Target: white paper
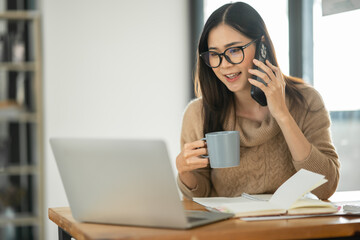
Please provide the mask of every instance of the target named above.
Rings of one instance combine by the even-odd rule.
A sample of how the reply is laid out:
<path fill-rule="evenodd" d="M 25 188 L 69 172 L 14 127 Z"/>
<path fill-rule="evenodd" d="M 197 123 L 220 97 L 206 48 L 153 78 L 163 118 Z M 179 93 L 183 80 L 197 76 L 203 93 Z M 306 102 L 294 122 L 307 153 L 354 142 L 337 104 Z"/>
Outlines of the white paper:
<path fill-rule="evenodd" d="M 273 204 L 281 208 L 285 209 L 289 209 L 296 201 L 307 193 L 326 182 L 327 182 L 323 175 L 319 174 L 303 169 L 301 169 L 291 177 L 284 183 L 278 188 L 269 201 Z"/>
<path fill-rule="evenodd" d="M 320 214 L 316 214 L 308 215 L 310 214 L 304 215 L 287 215 L 273 216 L 269 216 L 251 217 L 244 217 L 238 218 L 244 221 L 257 221 L 276 220 L 292 219 L 305 218 L 321 217 L 328 216 L 343 216 L 350 215 L 340 212 L 336 212 L 338 213 Z"/>
<path fill-rule="evenodd" d="M 238 203 L 247 202 L 252 201 L 241 197 L 235 197 L 231 198 L 227 197 L 211 197 L 209 198 L 193 198 L 192 200 L 204 206 L 212 208 L 219 208 L 225 204 Z"/>
<path fill-rule="evenodd" d="M 285 211 L 285 209 L 279 208 L 271 203 L 267 201 L 249 201 L 251 202 L 232 203 L 224 204 L 224 209 L 229 211 L 230 212 L 237 214 L 255 212 L 263 212 L 273 210 L 281 210 Z"/>

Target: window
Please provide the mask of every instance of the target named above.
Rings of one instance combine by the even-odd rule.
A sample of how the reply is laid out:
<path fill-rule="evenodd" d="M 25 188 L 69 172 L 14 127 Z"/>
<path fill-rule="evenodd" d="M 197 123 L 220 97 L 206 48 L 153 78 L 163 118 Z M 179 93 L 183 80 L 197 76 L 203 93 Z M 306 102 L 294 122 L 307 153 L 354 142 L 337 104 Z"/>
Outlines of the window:
<path fill-rule="evenodd" d="M 313 36 L 314 50 L 314 86 L 321 94 L 326 106 L 330 112 L 332 123 L 332 137 L 339 156 L 341 164 L 341 175 L 338 190 L 352 190 L 359 189 L 360 185 L 360 175 L 357 173 L 360 168 L 360 106 L 360 78 L 358 75 L 360 48 L 356 45 L 360 36 L 360 28 L 354 26 L 360 21 L 360 10 L 354 10 L 326 16 L 322 16 L 321 0 L 314 0 L 313 28 L 314 30 Z"/>
<path fill-rule="evenodd" d="M 321 7 L 321 2 L 317 0 L 314 5 L 314 86 L 322 95 L 330 111 L 352 111 L 360 109 L 360 98 L 358 86 L 360 86 L 360 78 L 355 71 L 359 66 L 360 48 L 357 44 L 360 34 L 360 28 L 357 28 L 353 25 L 360 22 L 360 10 L 355 10 L 327 16 L 322 16 Z"/>

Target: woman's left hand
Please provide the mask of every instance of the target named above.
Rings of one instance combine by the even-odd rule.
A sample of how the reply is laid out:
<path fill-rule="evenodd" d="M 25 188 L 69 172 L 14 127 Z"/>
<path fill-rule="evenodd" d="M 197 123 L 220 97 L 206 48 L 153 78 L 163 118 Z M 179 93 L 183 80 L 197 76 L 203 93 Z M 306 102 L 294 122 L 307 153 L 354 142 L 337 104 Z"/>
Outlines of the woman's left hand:
<path fill-rule="evenodd" d="M 288 109 L 286 105 L 285 96 L 285 88 L 286 84 L 282 74 L 279 68 L 273 65 L 266 59 L 266 65 L 260 61 L 254 58 L 253 63 L 265 72 L 259 71 L 261 70 L 249 69 L 249 73 L 250 73 L 260 78 L 265 81 L 266 85 L 265 84 L 254 79 L 249 78 L 248 81 L 253 85 L 260 88 L 264 92 L 266 96 L 269 110 L 272 115 L 277 121 L 284 117 L 289 113 Z"/>

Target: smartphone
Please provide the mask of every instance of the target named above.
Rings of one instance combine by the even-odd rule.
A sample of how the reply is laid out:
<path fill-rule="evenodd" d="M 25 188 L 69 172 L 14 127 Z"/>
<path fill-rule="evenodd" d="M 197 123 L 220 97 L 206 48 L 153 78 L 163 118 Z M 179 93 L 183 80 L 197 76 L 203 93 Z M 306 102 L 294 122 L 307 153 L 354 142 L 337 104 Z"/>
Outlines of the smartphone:
<path fill-rule="evenodd" d="M 263 91 L 259 88 L 253 85 L 251 85 L 251 94 L 252 98 L 256 101 L 262 106 L 267 106 L 267 100 L 265 95 Z M 255 58 L 260 61 L 264 63 L 266 62 L 264 61 L 268 58 L 268 54 L 267 47 L 264 43 L 260 41 L 257 47 L 255 55 Z M 267 86 L 267 83 L 262 79 L 254 75 L 255 79 L 256 80 L 263 83 Z M 255 65 L 255 69 L 260 70 L 261 72 L 265 72 L 263 70 L 256 66 Z"/>

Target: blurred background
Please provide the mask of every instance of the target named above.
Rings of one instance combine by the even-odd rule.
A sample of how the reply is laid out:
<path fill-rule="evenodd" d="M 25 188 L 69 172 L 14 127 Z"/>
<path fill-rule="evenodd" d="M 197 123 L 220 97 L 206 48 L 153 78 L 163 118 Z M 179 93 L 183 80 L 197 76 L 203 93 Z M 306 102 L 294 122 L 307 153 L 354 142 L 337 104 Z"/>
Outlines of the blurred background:
<path fill-rule="evenodd" d="M 49 137 L 161 138 L 166 141 L 176 175 L 174 163 L 179 150 L 182 113 L 188 102 L 194 97 L 192 76 L 194 70 L 196 46 L 203 24 L 213 11 L 229 1 L 219 0 L 101 0 L 0 0 L 0 239 L 57 239 L 57 227 L 47 217 L 47 208 L 52 207 L 69 206 L 49 144 Z M 360 49 L 354 44 L 360 36 L 360 30 L 354 26 L 360 21 L 359 1 L 343 0 L 279 0 L 275 2 L 264 0 L 248 0 L 250 4 L 260 13 L 266 23 L 276 51 L 280 67 L 284 73 L 303 78 L 320 92 L 330 113 L 332 121 L 332 137 L 341 161 L 341 177 L 338 190 L 360 190 L 360 177 L 357 173 L 360 168 L 360 97 L 358 93 L 360 78 L 356 71 L 359 64 Z"/>

